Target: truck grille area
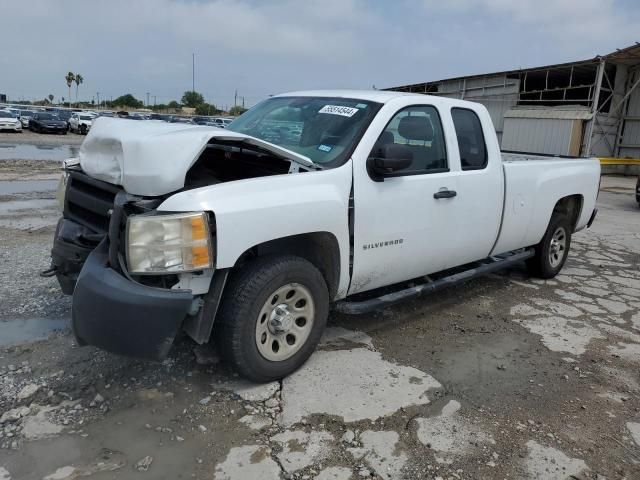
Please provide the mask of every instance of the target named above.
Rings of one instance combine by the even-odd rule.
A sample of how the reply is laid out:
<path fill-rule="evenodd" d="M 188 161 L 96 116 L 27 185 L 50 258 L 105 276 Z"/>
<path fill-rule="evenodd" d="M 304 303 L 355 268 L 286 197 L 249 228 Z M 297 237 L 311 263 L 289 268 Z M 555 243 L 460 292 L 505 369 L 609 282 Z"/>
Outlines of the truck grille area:
<path fill-rule="evenodd" d="M 108 234 L 111 214 L 117 193 L 123 190 L 121 187 L 94 179 L 80 172 L 71 171 L 69 176 L 65 198 L 64 217 L 88 228 L 98 234 Z"/>

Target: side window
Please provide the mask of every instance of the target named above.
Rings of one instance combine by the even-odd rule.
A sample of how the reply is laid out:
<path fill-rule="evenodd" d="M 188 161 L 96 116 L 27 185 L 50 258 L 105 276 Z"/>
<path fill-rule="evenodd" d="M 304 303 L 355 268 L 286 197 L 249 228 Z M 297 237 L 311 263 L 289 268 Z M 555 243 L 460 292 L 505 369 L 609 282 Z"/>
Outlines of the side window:
<path fill-rule="evenodd" d="M 412 162 L 409 167 L 398 172 L 401 175 L 433 173 L 447 171 L 448 167 L 443 129 L 437 110 L 431 106 L 412 106 L 398 111 L 387 125 L 374 146 L 370 156 L 382 156 L 385 145 L 392 144 L 404 146 L 412 157 Z"/>
<path fill-rule="evenodd" d="M 460 156 L 462 170 L 471 170 L 484 169 L 487 165 L 487 151 L 482 128 L 480 120 L 475 112 L 469 109 L 457 108 L 452 108 L 451 113 L 456 133 Z"/>

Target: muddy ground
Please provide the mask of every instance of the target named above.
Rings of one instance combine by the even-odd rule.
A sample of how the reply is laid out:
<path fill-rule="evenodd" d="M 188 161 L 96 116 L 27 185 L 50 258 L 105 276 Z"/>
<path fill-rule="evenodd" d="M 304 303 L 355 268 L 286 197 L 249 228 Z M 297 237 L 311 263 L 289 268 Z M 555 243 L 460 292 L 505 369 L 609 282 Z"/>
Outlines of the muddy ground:
<path fill-rule="evenodd" d="M 633 197 L 633 179 L 605 176 L 599 199 L 599 215 L 592 229 L 575 234 L 570 258 L 562 274 L 550 282 L 531 279 L 522 266 L 371 315 L 352 317 L 333 314 L 321 347 L 301 370 L 283 381 L 259 386 L 248 385 L 219 363 L 215 352 L 180 337 L 167 361 L 152 363 L 122 358 L 88 347 L 78 348 L 69 330 L 70 299 L 61 294 L 55 280 L 37 276 L 46 267 L 57 213 L 54 190 L 55 163 L 23 161 L 1 162 L 0 191 L 0 479 L 174 479 L 185 478 L 212 479 L 432 479 L 554 479 L 640 479 L 640 210 Z"/>

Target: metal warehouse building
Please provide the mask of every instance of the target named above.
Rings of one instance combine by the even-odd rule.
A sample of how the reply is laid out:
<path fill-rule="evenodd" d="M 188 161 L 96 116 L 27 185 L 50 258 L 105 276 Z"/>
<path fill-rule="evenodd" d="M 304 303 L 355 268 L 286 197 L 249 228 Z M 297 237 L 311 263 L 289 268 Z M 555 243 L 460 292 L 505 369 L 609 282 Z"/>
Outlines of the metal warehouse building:
<path fill-rule="evenodd" d="M 389 88 L 387 90 L 413 92 L 457 98 L 479 102 L 487 107 L 497 131 L 502 149 L 552 154 L 594 156 L 601 157 L 604 164 L 640 165 L 640 43 L 608 54 L 591 59 L 547 66 L 454 78 Z"/>

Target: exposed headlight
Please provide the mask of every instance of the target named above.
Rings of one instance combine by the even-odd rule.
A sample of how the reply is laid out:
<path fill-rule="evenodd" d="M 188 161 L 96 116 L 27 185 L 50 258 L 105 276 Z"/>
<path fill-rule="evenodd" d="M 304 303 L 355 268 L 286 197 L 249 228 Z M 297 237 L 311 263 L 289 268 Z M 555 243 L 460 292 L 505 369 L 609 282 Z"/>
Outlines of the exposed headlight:
<path fill-rule="evenodd" d="M 128 218 L 127 229 L 127 259 L 129 271 L 135 274 L 157 274 L 194 271 L 213 267 L 213 258 L 207 213 L 192 213 L 148 216 L 144 215 L 132 216 Z"/>

